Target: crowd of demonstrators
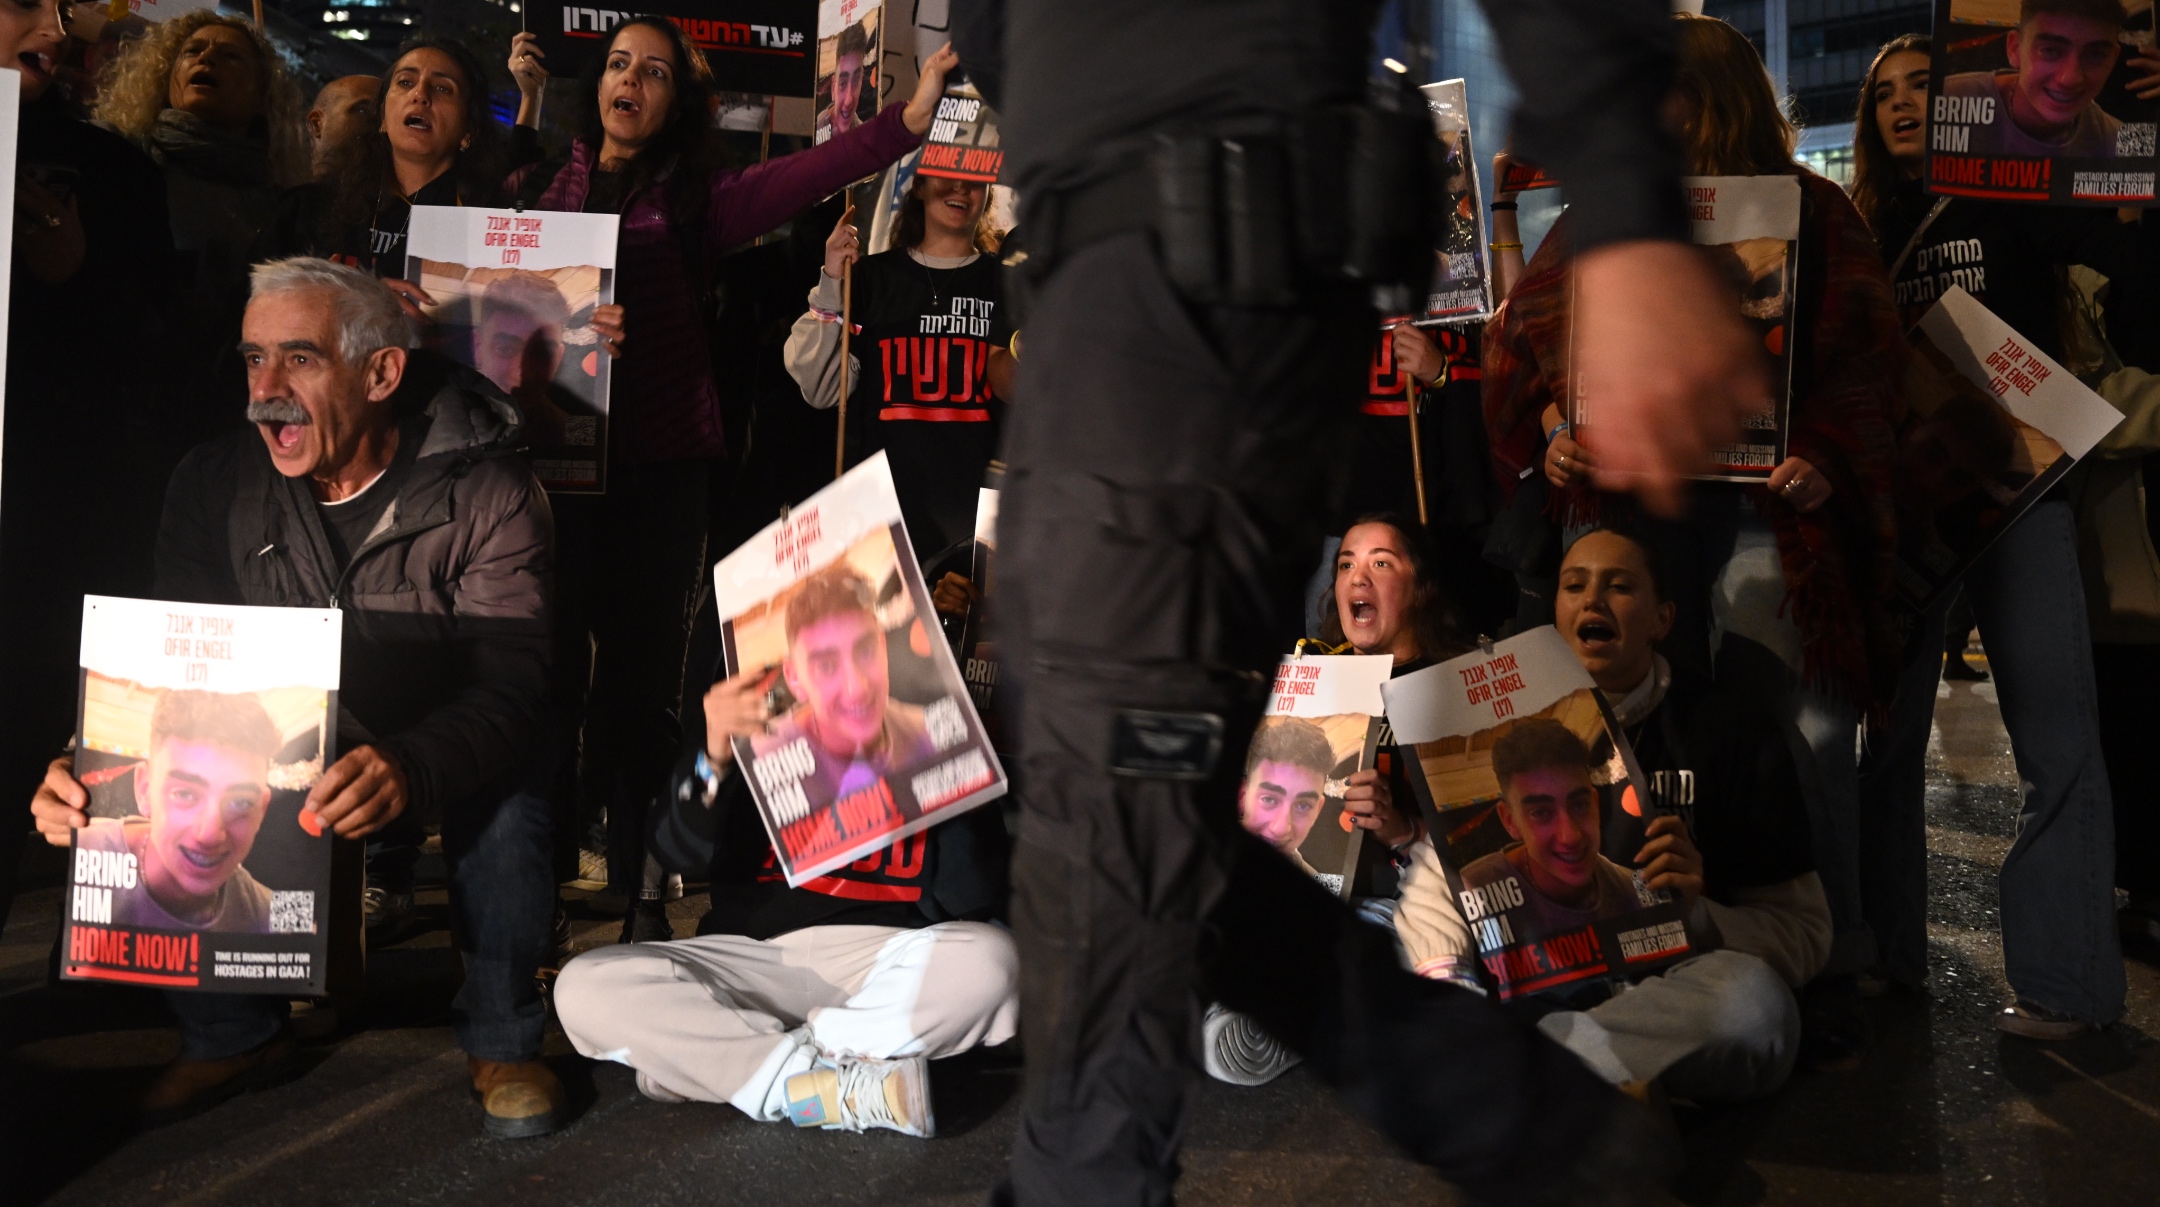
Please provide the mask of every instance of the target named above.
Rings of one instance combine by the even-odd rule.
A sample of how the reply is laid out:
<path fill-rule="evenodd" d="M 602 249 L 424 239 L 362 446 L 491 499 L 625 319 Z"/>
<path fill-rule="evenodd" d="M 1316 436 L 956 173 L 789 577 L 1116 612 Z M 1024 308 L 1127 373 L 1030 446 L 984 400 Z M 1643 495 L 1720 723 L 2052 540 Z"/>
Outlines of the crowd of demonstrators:
<path fill-rule="evenodd" d="M 1405 1071 L 1454 1064 L 1467 1084 L 1507 1063 L 1516 1097 L 1630 1135 L 1599 1083 L 1717 1102 L 1773 1093 L 1798 1064 L 1849 1068 L 1865 1041 L 1858 996 L 1924 981 L 1926 876 L 1922 771 L 1952 604 L 1902 624 L 1890 599 L 1897 534 L 1953 442 L 1905 411 L 1906 327 L 1938 297 L 1932 250 L 1957 242 L 1969 293 L 2096 387 L 2127 421 L 1963 576 L 2025 789 L 2001 880 L 2010 1034 L 2067 1039 L 2122 1014 L 2119 929 L 2160 939 L 2160 830 L 2136 794 L 2158 771 L 2140 698 L 2160 654 L 2160 561 L 2151 532 L 2160 417 L 2155 244 L 2137 213 L 1931 198 L 1923 189 L 1930 49 L 1917 35 L 1885 45 L 1866 78 L 1851 195 L 1794 161 L 1796 136 L 1754 46 L 1724 21 L 1681 15 L 1666 116 L 1689 174 L 1792 176 L 1801 193 L 1788 457 L 1761 486 L 1704 484 L 1657 512 L 1611 489 L 1612 446 L 1566 422 L 1571 370 L 1588 303 L 1613 297 L 1611 232 L 1578 207 L 1524 264 L 1508 194 L 1493 201 L 1499 312 L 1482 328 L 1376 327 L 1355 289 L 1289 310 L 1190 304 L 1132 229 L 1072 252 L 1029 345 L 1063 371 L 1025 370 L 983 184 L 916 176 L 900 200 L 892 249 L 864 258 L 850 209 L 788 284 L 785 346 L 719 330 L 727 254 L 919 146 L 956 56 L 931 54 L 907 102 L 860 119 L 861 48 L 844 39 L 828 143 L 745 168 L 725 162 L 711 128 L 719 80 L 672 21 L 642 16 L 616 26 L 579 83 L 568 155 L 547 159 L 538 132 L 546 56 L 529 33 L 509 46 L 518 122 L 506 130 L 489 105 L 489 66 L 454 38 L 408 41 L 381 75 L 330 80 L 309 110 L 260 30 L 208 11 L 137 29 L 100 54 L 94 122 L 56 82 L 71 50 L 55 0 L 0 5 L 0 50 L 24 69 L 0 548 L 0 624 L 36 634 L 73 632 L 84 592 L 345 611 L 340 750 L 307 804 L 367 856 L 366 927 L 383 940 L 411 915 L 420 845 L 440 829 L 463 974 L 453 1018 L 490 1136 L 539 1136 L 567 1122 L 565 1089 L 539 1057 L 568 844 L 617 898 L 622 940 L 564 965 L 553 1008 L 578 1052 L 629 1066 L 649 1099 L 729 1103 L 760 1121 L 933 1134 L 927 1061 L 1014 1038 L 1025 1010 L 1041 1033 L 1013 1187 L 1035 1196 L 1076 1166 L 1154 1187 L 1175 1144 L 1116 1131 L 1178 1115 L 1180 1095 L 1106 1106 L 1081 1092 L 1101 1068 L 1147 1071 L 1186 1048 L 1219 1080 L 1259 1085 L 1301 1060 L 1367 1095 L 1441 1095 Z M 984 474 L 1008 441 L 1036 468 L 1015 473 L 1000 635 L 1036 696 L 1011 714 L 1020 820 L 983 808 L 790 887 L 733 753 L 776 738 L 774 675 L 810 710 L 844 694 L 869 731 L 804 729 L 821 776 L 922 737 L 874 667 L 821 670 L 817 649 L 883 647 L 872 586 L 845 568 L 813 576 L 786 608 L 787 662 L 726 676 L 707 581 L 739 462 L 722 403 L 757 345 L 819 411 L 846 400 L 845 461 L 885 453 L 919 561 L 966 566 Z M 1692 810 L 1623 833 L 1582 741 L 1554 723 L 1519 723 L 1492 751 L 1502 818 L 1546 916 L 1578 920 L 1635 878 L 1678 899 L 1696 955 L 1655 976 L 1514 1006 L 1550 1045 L 1476 1001 L 1477 956 L 1391 734 L 1343 786 L 1346 822 L 1369 835 L 1349 911 L 1323 912 L 1296 849 L 1335 760 L 1297 721 L 1228 736 L 1212 781 L 1239 809 L 1202 814 L 1182 786 L 1142 776 L 1103 790 L 1066 730 L 1096 723 L 1097 693 L 1255 729 L 1254 676 L 1281 634 L 1257 611 L 1202 625 L 1207 609 L 1286 595 L 1329 530 L 1312 624 L 1322 651 L 1390 657 L 1397 677 L 1466 652 L 1472 635 L 1554 623 L 1605 697 L 1644 771 L 1693 783 Z M 405 269 L 413 206 L 497 206 L 621 216 L 615 299 L 590 320 L 614 366 L 606 493 L 548 496 L 519 452 L 547 410 L 520 366 L 569 316 L 540 313 L 474 372 L 429 351 L 428 297 Z M 288 1003 L 274 996 L 168 993 L 183 1049 L 143 1102 L 168 1119 L 285 1074 L 294 1055 Z M 35 789 L 35 825 L 56 846 L 86 832 L 86 789 L 56 750 L 76 694 L 71 642 L 10 642 L 2 772 Z M 261 910 L 252 880 L 192 893 L 154 877 L 148 898 L 182 922 Z M 671 875 L 710 887 L 697 935 L 675 940 L 663 906 Z M 986 587 L 955 571 L 935 584 L 940 613 L 983 616 Z M 157 862 L 156 816 L 84 839 Z M 1142 949 L 1218 931 L 1204 970 Z M 143 355 L 101 355 L 82 315 L 129 329 Z M 1406 1118 L 1390 1134 L 1438 1161 L 1450 1140 Z M 1711 378 L 1731 368 L 1692 333 L 1672 352 Z M 1156 355 L 1143 367 L 1085 354 L 1146 335 Z M 480 326 L 509 311 L 514 277 L 482 296 Z M 1357 1053 L 1414 1030 L 1399 1068 Z M 1311 406 L 1348 386 L 1364 360 L 1362 408 Z M 1139 429 L 1116 419 L 1153 397 L 1177 398 Z M 2092 9 L 2077 0 L 2027 0 L 2028 18 Z M 1021 956 L 1043 962 L 1023 1003 Z"/>
<path fill-rule="evenodd" d="M 1690 171 L 1702 175 L 1792 174 L 1802 194 L 1788 454 L 1763 486 L 1701 485 L 1684 518 L 1648 520 L 1676 609 L 1675 630 L 1664 641 L 1670 658 L 1689 672 L 1748 686 L 1780 711 L 1801 757 L 1797 770 L 1808 787 L 1815 855 L 1837 921 L 1839 944 L 1816 996 L 1825 1024 L 1810 1031 L 1821 1063 L 1844 1062 L 1860 1042 L 1856 979 L 1875 959 L 1860 892 L 1860 798 L 1855 736 L 1862 719 L 1888 708 L 1897 635 L 1888 595 L 1896 529 L 1891 494 L 1906 343 L 1868 228 L 1840 188 L 1794 162 L 1795 131 L 1781 110 L 1756 50 L 1730 25 L 1716 19 L 1681 17 L 1680 67 L 1668 112 L 1681 131 Z M 1503 479 L 1538 464 L 1559 495 L 1553 508 L 1566 532 L 1627 511 L 1626 500 L 1593 491 L 1588 474 L 1596 462 L 1566 422 L 1571 222 L 1561 217 L 1486 333 L 1486 410 Z"/>
<path fill-rule="evenodd" d="M 686 649 L 706 568 L 711 502 L 732 473 L 710 333 L 714 263 L 725 250 L 775 227 L 842 186 L 882 169 L 920 143 L 954 59 L 948 50 L 929 57 L 909 102 L 810 150 L 739 169 L 717 164 L 710 135 L 714 82 L 701 53 L 664 17 L 623 22 L 580 80 L 577 135 L 565 160 L 524 167 L 508 183 L 523 208 L 622 215 L 615 298 L 636 330 L 637 354 L 622 360 L 612 383 L 609 483 L 602 497 L 557 499 L 560 561 L 557 669 L 566 731 L 582 734 L 575 777 L 587 823 L 603 814 L 606 881 L 626 899 L 624 938 L 666 938 L 671 932 L 664 913 L 665 872 L 643 850 L 648 804 L 663 794 L 687 710 Z M 514 48 L 521 80 L 544 72 L 528 42 Z M 537 104 L 520 113 L 536 121 Z"/>
<path fill-rule="evenodd" d="M 2022 784 L 2019 836 L 2006 856 L 1999 881 L 2006 975 L 2016 995 L 1997 1020 L 2003 1030 L 2039 1038 L 2066 1038 L 2120 1017 L 2125 991 L 2113 902 L 2109 777 L 2097 711 L 2093 652 L 2077 558 L 2076 518 L 2070 500 L 2059 490 L 2035 503 L 1963 576 L 1961 586 L 1985 646 Z M 2148 276 L 2156 266 L 2145 226 L 2108 210 L 2042 207 L 1927 196 L 1921 181 L 1927 145 L 1930 41 L 1909 35 L 1884 46 L 1870 69 L 1855 132 L 1855 199 L 1873 229 L 1905 322 L 1915 321 L 1942 292 L 1941 249 L 1955 246 L 1966 291 L 2059 363 L 2066 359 L 2061 319 L 2069 310 L 2063 271 L 2075 264 L 2124 280 Z M 1861 807 L 1863 898 L 1878 951 L 1876 977 L 1881 985 L 1918 987 L 1926 971 L 1926 867 L 1924 769 L 1948 601 L 1926 617 L 1908 649 L 1887 730 L 1870 746 Z M 1906 435 L 1909 454 L 1927 465 L 1957 461 L 1958 435 L 1923 423 Z M 1941 476 L 1919 471 L 1899 476 L 1907 484 Z M 2061 6 L 2027 4 L 2038 16 Z"/>

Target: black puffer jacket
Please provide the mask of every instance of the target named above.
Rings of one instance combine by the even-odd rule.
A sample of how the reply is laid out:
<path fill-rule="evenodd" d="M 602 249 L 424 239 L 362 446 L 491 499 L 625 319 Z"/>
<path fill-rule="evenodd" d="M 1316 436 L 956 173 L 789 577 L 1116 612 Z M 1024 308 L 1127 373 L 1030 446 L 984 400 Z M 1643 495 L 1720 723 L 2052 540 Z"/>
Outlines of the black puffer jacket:
<path fill-rule="evenodd" d="M 308 486 L 277 474 L 253 425 L 200 445 L 184 459 L 169 484 L 156 553 L 156 594 L 165 599 L 221 604 L 338 607 L 344 611 L 340 747 L 371 741 L 397 758 L 407 774 L 414 808 L 424 820 L 485 790 L 501 790 L 535 762 L 546 719 L 549 650 L 547 605 L 553 546 L 552 518 L 545 494 L 523 458 L 515 454 L 522 421 L 516 407 L 483 377 L 430 354 L 414 353 L 395 405 L 407 439 L 420 440 L 416 461 L 383 519 L 340 574 Z"/>

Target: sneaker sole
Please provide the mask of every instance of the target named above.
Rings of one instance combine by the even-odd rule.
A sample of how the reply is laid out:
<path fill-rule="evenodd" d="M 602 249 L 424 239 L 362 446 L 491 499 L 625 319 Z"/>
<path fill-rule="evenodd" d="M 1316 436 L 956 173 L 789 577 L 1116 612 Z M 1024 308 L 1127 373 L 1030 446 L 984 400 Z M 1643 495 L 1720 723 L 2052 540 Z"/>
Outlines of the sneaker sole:
<path fill-rule="evenodd" d="M 2092 1033 L 2095 1029 L 2089 1024 L 2078 1022 L 2049 1022 L 1999 1012 L 1995 1020 L 1995 1029 L 2014 1036 L 2042 1042 L 2060 1042 L 2076 1039 Z"/>
<path fill-rule="evenodd" d="M 488 1138 L 501 1140 L 524 1139 L 548 1135 L 560 1130 L 565 1125 L 558 1112 L 545 1115 L 514 1119 L 507 1119 L 489 1115 L 484 1117 L 484 1133 Z"/>

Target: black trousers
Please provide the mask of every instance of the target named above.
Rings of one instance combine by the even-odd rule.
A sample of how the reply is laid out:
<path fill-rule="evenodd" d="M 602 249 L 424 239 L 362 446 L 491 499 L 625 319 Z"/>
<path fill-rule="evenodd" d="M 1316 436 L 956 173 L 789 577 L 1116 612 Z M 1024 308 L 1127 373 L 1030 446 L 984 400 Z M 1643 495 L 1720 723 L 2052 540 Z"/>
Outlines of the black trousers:
<path fill-rule="evenodd" d="M 1299 593 L 1338 495 L 1349 427 L 1375 320 L 1354 293 L 1315 299 L 1308 310 L 1192 309 L 1171 292 L 1148 242 L 1132 235 L 1083 248 L 1046 281 L 1032 314 L 1007 448 L 1008 474 L 1001 519 L 1000 626 L 1024 791 L 1013 884 L 1028 1085 L 1006 1197 L 1023 1204 L 1163 1204 L 1172 1201 L 1179 1143 L 1196 1085 L 1201 1003 L 1212 998 L 1250 1014 L 1414 1156 L 1494 1201 L 1538 1202 L 1571 1172 L 1553 1137 L 1597 1137 L 1613 1118 L 1617 1096 L 1565 1051 L 1478 995 L 1402 971 L 1389 933 L 1365 924 L 1238 825 L 1234 794 L 1273 665 L 1299 630 Z M 1113 774 L 1109 758 L 1117 713 L 1130 709 L 1217 715 L 1225 741 L 1212 773 L 1199 782 Z"/>
<path fill-rule="evenodd" d="M 559 770 L 556 794 L 560 814 L 574 791 L 580 816 L 568 832 L 582 836 L 590 819 L 606 809 L 609 883 L 626 888 L 634 899 L 649 880 L 644 839 L 647 808 L 662 792 L 681 746 L 686 656 L 691 625 L 709 568 L 706 547 L 711 476 L 725 470 L 704 460 L 611 466 L 607 495 L 555 497 L 558 537 L 555 680 L 565 751 L 577 751 L 578 766 Z"/>

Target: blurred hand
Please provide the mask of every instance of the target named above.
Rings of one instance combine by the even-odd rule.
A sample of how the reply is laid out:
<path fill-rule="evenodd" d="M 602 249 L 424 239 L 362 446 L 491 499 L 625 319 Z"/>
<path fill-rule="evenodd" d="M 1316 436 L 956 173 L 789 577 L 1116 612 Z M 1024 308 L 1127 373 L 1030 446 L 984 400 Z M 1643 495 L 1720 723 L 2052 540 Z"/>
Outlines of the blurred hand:
<path fill-rule="evenodd" d="M 706 724 L 706 755 L 715 768 L 726 768 L 733 760 L 731 740 L 738 737 L 748 738 L 768 732 L 771 713 L 766 697 L 766 687 L 774 667 L 765 667 L 743 672 L 715 684 L 704 694 L 703 707 Z"/>
<path fill-rule="evenodd" d="M 1509 169 L 1514 165 L 1515 161 L 1511 153 L 1504 150 L 1494 156 L 1492 163 L 1492 180 L 1494 189 L 1499 190 L 1501 182 L 1505 180 Z M 1492 199 L 1496 201 L 1512 201 L 1518 198 L 1519 191 L 1496 191 Z"/>
<path fill-rule="evenodd" d="M 372 745 L 362 745 L 346 753 L 328 768 L 312 788 L 303 807 L 344 838 L 358 838 L 382 828 L 404 812 L 410 799 L 407 775 L 395 759 Z"/>
<path fill-rule="evenodd" d="M 402 279 L 385 278 L 381 281 L 398 298 L 402 310 L 415 325 L 423 327 L 430 325 L 432 321 L 422 308 L 435 304 L 435 300 L 418 286 Z"/>
<path fill-rule="evenodd" d="M 73 831 L 87 826 L 88 791 L 74 776 L 72 756 L 63 756 L 53 760 L 34 796 L 31 808 L 36 830 L 53 846 L 64 847 L 71 846 Z"/>
<path fill-rule="evenodd" d="M 1834 488 L 1825 475 L 1821 474 L 1810 462 L 1798 457 L 1788 457 L 1773 472 L 1767 482 L 1768 488 L 1800 512 L 1807 513 L 1818 509 L 1830 498 Z"/>
<path fill-rule="evenodd" d="M 859 257 L 859 233 L 853 223 L 856 207 L 850 201 L 825 243 L 824 275 L 835 280 L 843 280 L 847 270 Z"/>
<path fill-rule="evenodd" d="M 43 283 L 57 286 L 75 278 L 87 253 L 87 243 L 74 196 L 63 199 L 24 174 L 17 179 L 15 227 L 16 247 L 25 267 Z"/>
<path fill-rule="evenodd" d="M 1448 359 L 1435 342 L 1424 330 L 1404 321 L 1393 328 L 1393 346 L 1395 362 L 1399 370 L 1408 373 L 1424 388 L 1433 388 L 1448 369 Z"/>
<path fill-rule="evenodd" d="M 1352 816 L 1353 825 L 1366 831 L 1392 849 L 1416 838 L 1417 824 L 1395 808 L 1388 779 L 1375 768 L 1355 772 L 1346 782 L 1344 810 Z"/>
<path fill-rule="evenodd" d="M 956 572 L 949 571 L 938 582 L 933 592 L 933 604 L 936 612 L 957 617 L 964 617 L 977 599 L 978 594 L 970 579 Z"/>
<path fill-rule="evenodd" d="M 1651 819 L 1646 828 L 1649 839 L 1633 860 L 1641 870 L 1642 879 L 1650 888 L 1673 892 L 1679 900 L 1683 915 L 1691 911 L 1704 889 L 1702 858 L 1679 817 L 1668 814 Z"/>
<path fill-rule="evenodd" d="M 1580 257 L 1576 270 L 1576 366 L 1593 409 L 1598 432 L 1597 484 L 1603 489 L 1634 492 L 1655 514 L 1677 516 L 1684 502 L 1684 476 L 1704 469 L 1713 446 L 1735 438 L 1741 414 L 1770 409 L 1770 392 L 1758 345 L 1743 326 L 1732 291 L 1720 283 L 1697 249 L 1674 241 L 1635 241 L 1596 248 Z"/>
<path fill-rule="evenodd" d="M 591 326 L 600 338 L 603 347 L 611 357 L 619 357 L 625 336 L 624 307 L 618 304 L 596 306 L 591 319 Z"/>
<path fill-rule="evenodd" d="M 508 63 L 509 70 L 522 96 L 537 96 L 551 76 L 544 64 L 545 54 L 536 35 L 530 32 L 520 32 L 513 37 Z"/>
<path fill-rule="evenodd" d="M 938 103 L 944 92 L 946 75 L 960 62 L 947 41 L 923 63 L 914 92 L 903 111 L 903 124 L 913 133 L 919 136 L 927 132 L 935 115 Z"/>

